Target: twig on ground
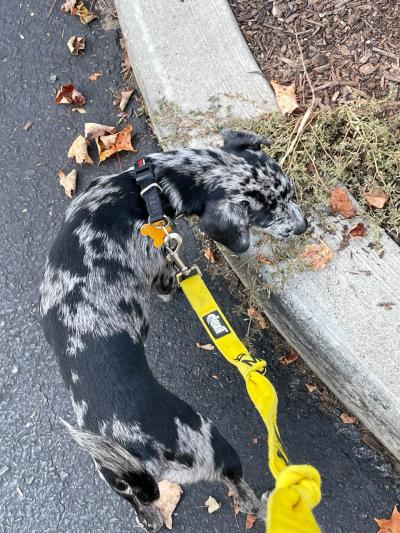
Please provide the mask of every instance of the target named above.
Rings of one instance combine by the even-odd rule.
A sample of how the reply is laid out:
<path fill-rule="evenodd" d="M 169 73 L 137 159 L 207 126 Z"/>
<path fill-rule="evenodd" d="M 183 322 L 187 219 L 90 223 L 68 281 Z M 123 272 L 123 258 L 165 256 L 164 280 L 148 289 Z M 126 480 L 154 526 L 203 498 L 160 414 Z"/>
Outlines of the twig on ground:
<path fill-rule="evenodd" d="M 53 11 L 56 4 L 57 0 L 53 0 L 53 2 L 51 6 L 46 19 L 48 20 L 50 17 Z"/>
<path fill-rule="evenodd" d="M 287 158 L 293 151 L 297 144 L 301 134 L 310 118 L 312 112 L 314 107 L 315 101 L 315 92 L 308 73 L 306 68 L 303 54 L 298 37 L 297 31 L 295 33 L 296 41 L 298 47 L 303 68 L 304 74 L 306 78 L 312 94 L 312 100 L 310 106 L 305 113 L 300 123 L 295 136 L 285 154 L 278 163 L 282 166 Z"/>

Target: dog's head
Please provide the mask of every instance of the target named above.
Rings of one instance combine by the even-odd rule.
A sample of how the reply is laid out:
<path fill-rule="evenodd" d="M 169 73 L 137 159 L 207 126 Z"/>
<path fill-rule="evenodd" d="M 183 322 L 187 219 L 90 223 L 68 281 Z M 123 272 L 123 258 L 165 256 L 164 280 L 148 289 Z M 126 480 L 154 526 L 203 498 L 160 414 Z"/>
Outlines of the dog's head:
<path fill-rule="evenodd" d="M 228 169 L 231 175 L 223 177 L 222 196 L 208 202 L 199 222 L 200 228 L 210 237 L 238 253 L 246 251 L 250 243 L 250 227 L 263 228 L 275 238 L 282 239 L 301 234 L 307 229 L 307 221 L 298 205 L 293 200 L 294 189 L 292 181 L 282 170 L 274 160 L 261 149 L 262 145 L 267 145 L 271 142 L 264 137 L 252 133 L 228 130 L 222 130 L 224 142 L 223 151 L 230 155 Z M 217 188 L 221 196 L 221 187 Z"/>

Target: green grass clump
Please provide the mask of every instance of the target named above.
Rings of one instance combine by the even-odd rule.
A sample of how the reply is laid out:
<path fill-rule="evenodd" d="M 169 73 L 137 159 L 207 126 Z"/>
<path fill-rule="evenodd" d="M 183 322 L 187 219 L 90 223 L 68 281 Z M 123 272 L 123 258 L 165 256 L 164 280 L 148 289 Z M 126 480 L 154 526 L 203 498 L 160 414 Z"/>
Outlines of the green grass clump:
<path fill-rule="evenodd" d="M 306 210 L 313 209 L 319 204 L 329 205 L 330 190 L 338 185 L 345 185 L 356 198 L 365 214 L 369 215 L 399 243 L 400 236 L 400 103 L 392 100 L 379 101 L 375 100 L 357 100 L 342 105 L 334 109 L 323 109 L 314 112 L 302 132 L 293 151 L 286 159 L 283 165 L 284 171 L 294 179 L 298 199 Z M 295 136 L 301 117 L 284 117 L 275 113 L 261 120 L 229 125 L 247 129 L 269 137 L 274 143 L 268 150 L 269 155 L 278 161 L 285 155 L 292 140 Z M 375 189 L 385 190 L 389 199 L 383 209 L 371 208 L 365 200 L 365 193 Z"/>

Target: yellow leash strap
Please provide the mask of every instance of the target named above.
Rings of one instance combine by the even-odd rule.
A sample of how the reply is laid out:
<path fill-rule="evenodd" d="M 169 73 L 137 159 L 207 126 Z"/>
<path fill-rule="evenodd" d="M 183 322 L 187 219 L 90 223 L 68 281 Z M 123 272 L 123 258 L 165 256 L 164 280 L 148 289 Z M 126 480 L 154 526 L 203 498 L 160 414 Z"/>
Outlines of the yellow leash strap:
<path fill-rule="evenodd" d="M 229 362 L 235 365 L 244 378 L 249 396 L 260 414 L 268 430 L 269 467 L 276 481 L 276 486 L 269 498 L 268 505 L 266 532 L 271 533 L 320 533 L 320 529 L 311 511 L 321 501 L 321 481 L 319 472 L 312 465 L 289 465 L 289 460 L 281 441 L 277 424 L 277 396 L 275 388 L 266 376 L 266 362 L 251 355 L 235 333 L 205 284 L 200 274 L 196 274 L 180 279 L 180 285 L 184 293 L 216 347 Z"/>

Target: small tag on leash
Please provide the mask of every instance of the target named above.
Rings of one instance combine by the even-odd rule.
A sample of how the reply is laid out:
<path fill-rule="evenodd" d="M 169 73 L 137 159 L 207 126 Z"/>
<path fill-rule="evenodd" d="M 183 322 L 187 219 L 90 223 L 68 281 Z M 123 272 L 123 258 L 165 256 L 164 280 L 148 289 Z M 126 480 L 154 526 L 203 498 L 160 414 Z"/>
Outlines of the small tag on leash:
<path fill-rule="evenodd" d="M 153 244 L 155 248 L 160 248 L 163 244 L 165 238 L 167 234 L 172 232 L 171 226 L 160 225 L 165 223 L 162 221 L 160 222 L 156 222 L 152 224 L 148 223 L 143 225 L 140 230 L 140 233 L 144 236 L 148 236 L 153 240 Z"/>

